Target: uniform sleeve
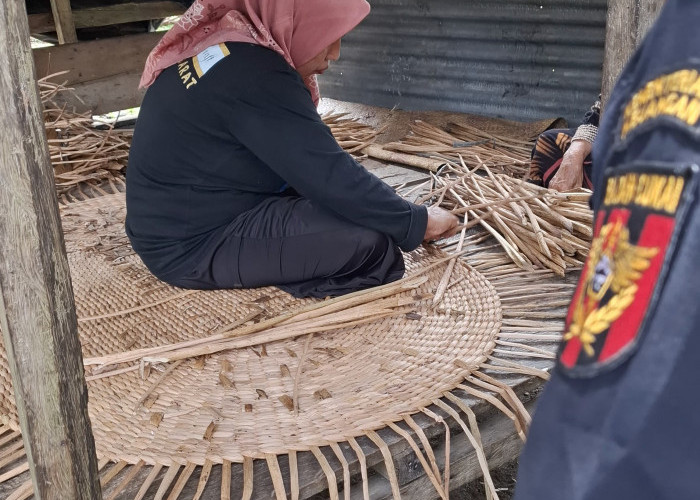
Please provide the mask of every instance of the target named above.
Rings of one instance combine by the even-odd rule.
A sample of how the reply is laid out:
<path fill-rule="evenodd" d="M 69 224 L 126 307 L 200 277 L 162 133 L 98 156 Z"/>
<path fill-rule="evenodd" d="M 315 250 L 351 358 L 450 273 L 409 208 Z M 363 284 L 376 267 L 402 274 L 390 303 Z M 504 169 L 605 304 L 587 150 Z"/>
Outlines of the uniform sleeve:
<path fill-rule="evenodd" d="M 353 222 L 389 235 L 405 251 L 413 250 L 422 242 L 427 224 L 427 210 L 401 198 L 387 185 L 360 165 L 340 147 L 316 111 L 309 93 L 298 74 L 290 68 L 270 70 L 232 105 L 231 115 L 227 122 L 231 133 L 254 154 L 299 193 Z"/>

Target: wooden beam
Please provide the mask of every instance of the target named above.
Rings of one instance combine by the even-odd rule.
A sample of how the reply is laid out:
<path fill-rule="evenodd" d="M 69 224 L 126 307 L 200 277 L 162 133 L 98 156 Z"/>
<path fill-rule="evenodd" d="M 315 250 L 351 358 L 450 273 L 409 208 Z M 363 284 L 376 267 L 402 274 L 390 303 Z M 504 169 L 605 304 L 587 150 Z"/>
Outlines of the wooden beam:
<path fill-rule="evenodd" d="M 157 32 L 109 38 L 75 44 L 40 48 L 33 51 L 37 76 L 41 78 L 47 75 L 62 71 L 70 71 L 60 78 L 70 86 L 77 84 L 99 80 L 114 76 L 129 73 L 141 72 L 143 68 L 148 55 L 165 33 Z"/>
<path fill-rule="evenodd" d="M 60 44 L 73 43 L 77 42 L 77 36 L 70 4 L 70 0 L 51 0 L 51 4 L 54 22 L 58 38 Z"/>
<path fill-rule="evenodd" d="M 0 324 L 12 377 L 17 408 L 36 499 L 101 499 L 94 443 L 87 408 L 87 397 L 71 282 L 59 216 L 52 171 L 30 46 L 25 4 L 24 0 L 4 0 L 0 13 L 0 126 L 0 171 Z"/>
<path fill-rule="evenodd" d="M 72 93 L 63 93 L 54 99 L 60 105 L 66 104 L 78 112 L 92 111 L 96 115 L 140 106 L 145 90 L 139 89 L 138 84 L 141 76 L 140 72 L 117 75 L 102 79 L 73 85 Z"/>
<path fill-rule="evenodd" d="M 174 1 L 158 1 L 160 2 L 136 3 L 136 2 L 77 10 L 73 10 L 73 20 L 76 28 L 82 28 L 103 26 L 147 20 L 160 19 L 181 14 L 186 10 L 182 4 Z M 51 14 L 34 14 L 29 16 L 30 33 L 42 33 L 55 31 L 55 25 Z"/>
<path fill-rule="evenodd" d="M 137 88 L 147 56 L 163 35 L 161 32 L 119 37 L 80 43 L 35 49 L 33 53 L 38 78 L 62 71 L 69 71 L 56 79 L 74 90 L 70 93 L 60 93 L 55 100 L 59 103 L 65 103 L 80 112 L 90 110 L 98 114 L 139 106 L 145 92 Z"/>
<path fill-rule="evenodd" d="M 602 83 L 603 104 L 605 104 L 621 71 L 655 20 L 665 1 L 666 0 L 608 0 L 608 9 Z"/>

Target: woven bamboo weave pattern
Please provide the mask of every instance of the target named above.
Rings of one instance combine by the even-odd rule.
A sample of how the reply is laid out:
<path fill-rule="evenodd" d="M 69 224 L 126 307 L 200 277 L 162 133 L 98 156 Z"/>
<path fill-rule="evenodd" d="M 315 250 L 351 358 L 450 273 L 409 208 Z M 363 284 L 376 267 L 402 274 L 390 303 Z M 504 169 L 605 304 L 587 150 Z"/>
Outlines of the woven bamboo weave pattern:
<path fill-rule="evenodd" d="M 438 266 L 424 274 L 428 278 L 416 288 L 401 292 L 409 304 L 397 314 L 357 326 L 287 339 L 161 365 L 118 365 L 131 371 L 99 379 L 99 373 L 89 370 L 90 414 L 100 458 L 157 464 L 235 461 L 310 449 L 365 434 L 418 411 L 457 385 L 490 356 L 502 324 L 501 303 L 493 286 L 479 273 L 458 260 L 451 275 L 451 284 L 444 293 L 439 314 L 432 307 L 432 297 L 444 274 L 445 266 Z M 247 316 L 258 322 L 313 303 L 312 299 L 300 301 L 273 287 L 247 290 L 191 291 L 168 286 L 154 278 L 131 249 L 122 228 L 125 212 L 123 193 L 64 206 L 62 217 L 75 294 L 84 357 L 100 356 L 207 337 Z M 1 414 L 7 424 L 18 429 L 4 349 L 0 356 Z M 434 249 L 421 249 L 406 256 L 408 276 L 446 255 Z M 298 414 L 292 409 L 295 396 L 298 402 Z"/>

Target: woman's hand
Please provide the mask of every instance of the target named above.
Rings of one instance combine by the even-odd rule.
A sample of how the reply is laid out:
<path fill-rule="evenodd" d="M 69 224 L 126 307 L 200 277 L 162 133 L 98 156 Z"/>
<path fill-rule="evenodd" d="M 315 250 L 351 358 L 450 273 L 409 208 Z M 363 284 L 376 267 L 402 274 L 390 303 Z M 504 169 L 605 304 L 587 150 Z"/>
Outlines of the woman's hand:
<path fill-rule="evenodd" d="M 459 221 L 458 217 L 443 209 L 436 206 L 428 207 L 428 220 L 424 240 L 427 242 L 441 239 L 449 237 L 455 234 L 458 230 Z"/>
<path fill-rule="evenodd" d="M 583 183 L 583 164 L 586 158 L 590 153 L 592 148 L 592 144 L 585 140 L 577 140 L 572 142 L 569 148 L 563 156 L 561 164 L 559 169 L 549 182 L 549 188 L 562 192 L 569 191 L 573 189 L 582 187 Z"/>

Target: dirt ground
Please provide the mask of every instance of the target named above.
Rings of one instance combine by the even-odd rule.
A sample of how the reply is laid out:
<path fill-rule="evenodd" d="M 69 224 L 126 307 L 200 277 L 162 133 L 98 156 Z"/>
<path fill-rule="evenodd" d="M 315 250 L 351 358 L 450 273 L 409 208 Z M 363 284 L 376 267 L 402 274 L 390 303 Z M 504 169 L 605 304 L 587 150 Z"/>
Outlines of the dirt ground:
<path fill-rule="evenodd" d="M 518 461 L 514 460 L 505 464 L 496 470 L 491 471 L 493 481 L 500 500 L 511 500 L 514 493 L 518 465 Z M 451 492 L 450 498 L 454 500 L 486 500 L 483 478 L 480 478 L 455 491 Z"/>

